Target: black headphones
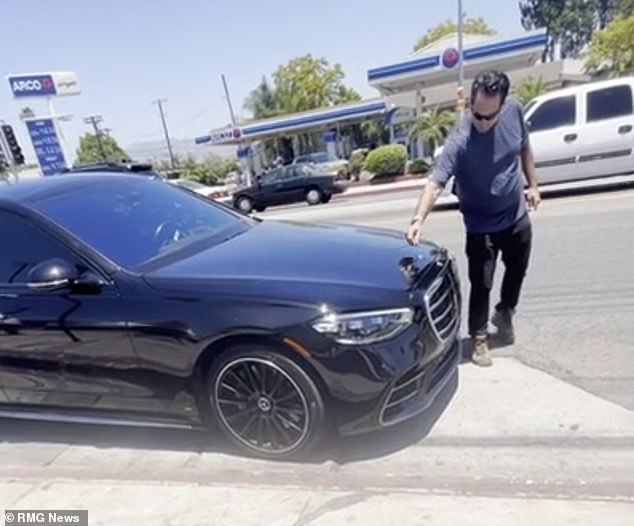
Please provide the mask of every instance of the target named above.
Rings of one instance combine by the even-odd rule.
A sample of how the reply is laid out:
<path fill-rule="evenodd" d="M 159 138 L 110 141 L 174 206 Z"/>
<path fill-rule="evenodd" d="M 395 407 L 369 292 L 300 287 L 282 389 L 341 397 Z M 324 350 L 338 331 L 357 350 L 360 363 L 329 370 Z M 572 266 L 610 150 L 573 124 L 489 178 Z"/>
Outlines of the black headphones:
<path fill-rule="evenodd" d="M 487 95 L 492 96 L 497 94 L 501 94 L 501 104 L 503 104 L 509 93 L 510 89 L 510 82 L 509 77 L 503 72 L 494 70 L 479 73 L 474 79 L 471 88 L 471 105 L 473 105 L 475 101 L 478 92 L 482 91 Z"/>

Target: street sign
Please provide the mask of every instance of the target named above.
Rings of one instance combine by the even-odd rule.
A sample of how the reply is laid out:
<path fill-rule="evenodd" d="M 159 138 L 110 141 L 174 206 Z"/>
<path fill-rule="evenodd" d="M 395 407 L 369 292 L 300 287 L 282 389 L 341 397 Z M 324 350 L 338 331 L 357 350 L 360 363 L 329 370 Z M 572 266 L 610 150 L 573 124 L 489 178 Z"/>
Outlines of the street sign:
<path fill-rule="evenodd" d="M 48 72 L 46 73 L 39 73 L 10 75 L 7 77 L 14 97 L 19 98 L 42 97 L 55 97 L 72 95 L 76 95 L 80 93 L 76 74 L 73 72 Z"/>
<path fill-rule="evenodd" d="M 33 119 L 26 122 L 27 128 L 43 175 L 48 176 L 60 173 L 66 166 L 64 155 L 59 142 L 55 125 L 53 119 Z"/>

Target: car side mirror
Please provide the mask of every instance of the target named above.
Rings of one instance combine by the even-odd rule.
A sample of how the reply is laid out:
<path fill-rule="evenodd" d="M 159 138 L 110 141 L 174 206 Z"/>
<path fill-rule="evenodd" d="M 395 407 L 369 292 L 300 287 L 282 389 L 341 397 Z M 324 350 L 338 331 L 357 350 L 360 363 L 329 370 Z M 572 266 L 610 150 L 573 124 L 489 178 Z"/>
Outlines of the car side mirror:
<path fill-rule="evenodd" d="M 29 273 L 27 284 L 30 289 L 38 291 L 53 291 L 71 287 L 80 277 L 78 269 L 66 260 L 59 258 L 54 258 L 42 262 L 34 266 Z"/>

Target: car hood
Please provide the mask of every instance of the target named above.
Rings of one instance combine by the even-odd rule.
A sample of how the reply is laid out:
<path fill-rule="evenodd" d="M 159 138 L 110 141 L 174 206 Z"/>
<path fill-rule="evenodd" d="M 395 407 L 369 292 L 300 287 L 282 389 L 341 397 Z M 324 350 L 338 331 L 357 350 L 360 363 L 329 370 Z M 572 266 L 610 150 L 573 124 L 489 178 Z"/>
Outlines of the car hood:
<path fill-rule="evenodd" d="M 321 224 L 266 220 L 242 234 L 191 256 L 150 272 L 144 277 L 151 286 L 162 289 L 177 289 L 210 290 L 300 300 L 303 296 L 312 298 L 322 293 L 327 296 L 327 289 L 376 291 L 383 288 L 383 295 L 389 291 L 402 293 L 409 290 L 413 279 L 419 276 L 445 254 L 436 244 L 426 243 L 414 247 L 407 243 L 402 232 L 348 225 L 320 223 Z"/>

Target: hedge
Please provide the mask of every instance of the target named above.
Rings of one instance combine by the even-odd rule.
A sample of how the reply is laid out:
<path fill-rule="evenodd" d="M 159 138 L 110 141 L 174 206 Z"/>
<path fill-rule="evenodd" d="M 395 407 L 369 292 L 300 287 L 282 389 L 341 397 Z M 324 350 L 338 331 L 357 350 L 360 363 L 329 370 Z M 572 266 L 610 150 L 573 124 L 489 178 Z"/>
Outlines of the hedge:
<path fill-rule="evenodd" d="M 378 176 L 385 175 L 399 175 L 404 173 L 407 160 L 407 151 L 404 145 L 397 144 L 391 144 L 378 147 L 370 152 L 366 157 L 364 169 Z"/>
<path fill-rule="evenodd" d="M 429 164 L 423 159 L 413 159 L 409 164 L 408 172 L 414 174 L 419 174 L 426 173 L 429 169 Z"/>

